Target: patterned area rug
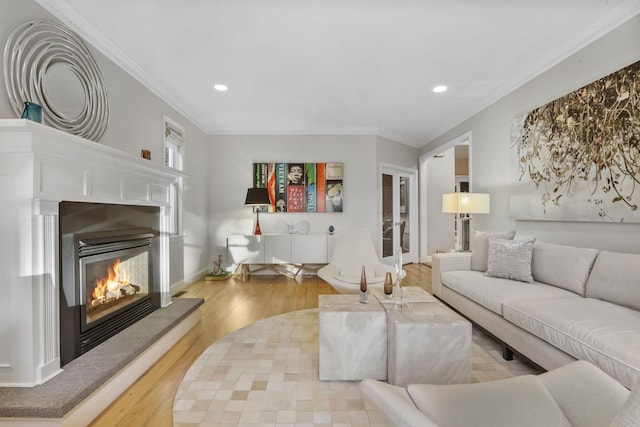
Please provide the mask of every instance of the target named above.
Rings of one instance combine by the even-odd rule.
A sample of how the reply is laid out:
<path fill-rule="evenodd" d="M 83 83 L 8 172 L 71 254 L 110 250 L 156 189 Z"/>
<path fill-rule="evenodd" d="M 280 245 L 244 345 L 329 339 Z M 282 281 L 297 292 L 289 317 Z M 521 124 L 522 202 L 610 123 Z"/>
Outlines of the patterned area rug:
<path fill-rule="evenodd" d="M 390 422 L 361 393 L 358 381 L 319 381 L 318 376 L 318 309 L 310 309 L 280 315 L 265 319 L 233 333 L 211 345 L 189 369 L 178 390 L 173 407 L 174 427 L 206 426 L 390 426 Z M 474 383 L 539 372 L 516 359 L 508 362 L 502 359 L 499 344 L 474 328 L 472 374 Z"/>

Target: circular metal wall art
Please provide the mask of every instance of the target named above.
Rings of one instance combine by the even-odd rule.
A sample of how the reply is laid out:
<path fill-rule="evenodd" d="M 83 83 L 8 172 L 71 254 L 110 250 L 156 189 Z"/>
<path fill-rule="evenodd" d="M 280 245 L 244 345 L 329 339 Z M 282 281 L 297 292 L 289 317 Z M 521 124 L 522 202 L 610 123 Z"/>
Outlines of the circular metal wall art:
<path fill-rule="evenodd" d="M 4 57 L 4 67 L 6 88 L 15 112 L 20 116 L 25 102 L 34 102 L 42 106 L 44 123 L 72 134 L 96 141 L 104 134 L 109 117 L 109 104 L 102 76 L 96 62 L 88 48 L 78 35 L 62 24 L 51 21 L 35 20 L 20 25 L 11 33 L 5 46 Z"/>

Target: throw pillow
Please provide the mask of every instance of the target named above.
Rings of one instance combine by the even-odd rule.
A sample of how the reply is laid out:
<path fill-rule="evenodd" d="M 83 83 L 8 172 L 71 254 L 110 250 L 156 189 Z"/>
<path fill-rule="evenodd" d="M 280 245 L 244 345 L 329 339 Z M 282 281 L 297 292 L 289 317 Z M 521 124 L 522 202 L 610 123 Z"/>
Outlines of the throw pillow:
<path fill-rule="evenodd" d="M 498 232 L 485 232 L 477 231 L 475 232 L 471 256 L 471 270 L 486 272 L 488 267 L 488 239 L 492 237 L 507 240 L 512 240 L 516 233 L 515 229 L 510 231 Z"/>
<path fill-rule="evenodd" d="M 533 282 L 531 263 L 535 238 L 526 240 L 509 240 L 493 238 L 489 238 L 488 261 L 488 268 L 486 274 L 488 276 L 515 280 L 529 283 Z"/>

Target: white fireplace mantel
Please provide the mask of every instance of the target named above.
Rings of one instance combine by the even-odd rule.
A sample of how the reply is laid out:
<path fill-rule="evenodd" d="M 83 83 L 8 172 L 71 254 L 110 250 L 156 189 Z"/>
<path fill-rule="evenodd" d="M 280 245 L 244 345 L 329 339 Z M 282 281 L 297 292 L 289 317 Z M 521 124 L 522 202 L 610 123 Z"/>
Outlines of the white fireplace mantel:
<path fill-rule="evenodd" d="M 26 120 L 0 120 L 0 289 L 0 386 L 28 387 L 43 383 L 60 372 L 59 325 L 59 264 L 58 203 L 68 201 L 154 206 L 160 207 L 161 306 L 170 305 L 169 244 L 170 185 L 184 175 L 180 172 L 154 164 L 149 161 L 91 141 Z"/>

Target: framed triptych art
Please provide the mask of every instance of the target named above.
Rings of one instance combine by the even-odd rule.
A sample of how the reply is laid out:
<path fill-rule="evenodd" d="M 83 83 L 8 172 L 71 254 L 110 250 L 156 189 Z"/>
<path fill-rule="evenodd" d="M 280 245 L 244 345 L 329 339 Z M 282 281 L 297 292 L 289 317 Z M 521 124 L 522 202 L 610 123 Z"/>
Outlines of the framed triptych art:
<path fill-rule="evenodd" d="M 308 163 L 300 162 L 286 163 L 253 163 L 253 186 L 257 188 L 268 188 L 271 205 L 264 211 L 273 212 L 306 212 L 310 213 L 337 212 L 343 212 L 343 205 L 344 201 L 343 188 L 344 167 L 343 163 Z"/>

